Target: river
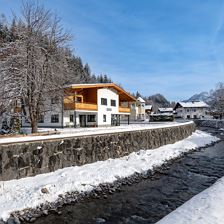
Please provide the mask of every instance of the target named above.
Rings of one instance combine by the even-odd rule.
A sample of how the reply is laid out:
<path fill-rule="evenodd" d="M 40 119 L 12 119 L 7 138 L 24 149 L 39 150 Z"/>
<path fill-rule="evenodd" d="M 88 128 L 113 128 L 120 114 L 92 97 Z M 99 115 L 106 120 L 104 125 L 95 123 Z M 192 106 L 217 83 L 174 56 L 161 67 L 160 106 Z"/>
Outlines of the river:
<path fill-rule="evenodd" d="M 119 223 L 134 224 L 150 224 L 155 223 L 188 200 L 193 196 L 199 193 L 213 184 L 218 179 L 224 175 L 224 139 L 221 134 L 222 141 L 212 146 L 204 148 L 199 151 L 192 152 L 177 160 L 165 170 L 156 173 L 153 178 L 144 180 L 131 186 L 123 186 L 121 191 L 108 196 L 108 198 L 93 199 L 72 205 L 68 205 L 61 208 L 61 215 L 59 215 L 52 213 L 45 217 L 41 217 L 35 221 L 35 224 L 44 224 L 48 223 L 61 224 L 77 224 L 100 223 L 121 224 Z"/>

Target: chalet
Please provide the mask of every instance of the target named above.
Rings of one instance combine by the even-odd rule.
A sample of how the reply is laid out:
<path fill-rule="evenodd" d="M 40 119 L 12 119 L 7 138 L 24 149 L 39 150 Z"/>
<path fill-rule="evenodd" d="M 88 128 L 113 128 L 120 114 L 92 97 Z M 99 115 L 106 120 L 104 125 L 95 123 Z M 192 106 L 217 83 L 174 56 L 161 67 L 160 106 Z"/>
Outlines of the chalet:
<path fill-rule="evenodd" d="M 191 102 L 179 102 L 175 105 L 174 110 L 176 111 L 176 115 L 177 117 L 181 117 L 185 119 L 194 119 L 203 118 L 206 114 L 206 112 L 209 106 L 204 102 L 202 101 L 195 101 Z"/>
<path fill-rule="evenodd" d="M 145 120 L 145 106 L 146 102 L 145 101 L 142 97 L 138 97 L 136 101 L 132 103 L 131 108 L 131 119 L 134 120 Z"/>
<path fill-rule="evenodd" d="M 64 95 L 63 102 L 56 98 L 52 98 L 46 99 L 45 103 L 52 106 L 52 109 L 44 114 L 41 118 L 38 124 L 39 127 L 92 127 L 103 126 L 120 125 L 120 116 L 125 115 L 129 116 L 131 112 L 130 107 L 132 102 L 137 100 L 129 94 L 119 86 L 113 83 L 101 83 L 99 84 L 76 84 L 70 85 L 65 87 L 64 91 Z M 23 118 L 23 126 L 28 126 L 29 124 L 27 120 Z"/>

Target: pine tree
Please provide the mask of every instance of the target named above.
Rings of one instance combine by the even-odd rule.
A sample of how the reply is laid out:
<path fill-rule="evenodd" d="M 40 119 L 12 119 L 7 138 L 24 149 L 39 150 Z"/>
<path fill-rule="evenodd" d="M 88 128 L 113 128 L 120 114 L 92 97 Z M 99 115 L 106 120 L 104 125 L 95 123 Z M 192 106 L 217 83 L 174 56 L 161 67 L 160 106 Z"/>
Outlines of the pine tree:
<path fill-rule="evenodd" d="M 141 97 L 141 95 L 137 90 L 136 94 L 136 98 Z"/>

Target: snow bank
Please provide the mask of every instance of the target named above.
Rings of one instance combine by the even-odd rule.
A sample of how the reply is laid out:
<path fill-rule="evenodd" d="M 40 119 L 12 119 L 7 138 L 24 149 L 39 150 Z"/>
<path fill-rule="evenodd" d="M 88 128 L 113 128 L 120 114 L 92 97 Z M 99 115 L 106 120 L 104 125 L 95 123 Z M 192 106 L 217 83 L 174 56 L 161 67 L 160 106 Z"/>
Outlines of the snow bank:
<path fill-rule="evenodd" d="M 55 201 L 59 194 L 65 194 L 66 192 L 77 191 L 79 192 L 84 191 L 90 191 L 101 183 L 111 183 L 120 178 L 128 177 L 136 172 L 141 173 L 148 170 L 153 169 L 153 167 L 160 166 L 167 160 L 178 157 L 180 154 L 205 145 L 217 140 L 219 139 L 207 133 L 200 131 L 195 131 L 190 137 L 178 142 L 160 147 L 154 150 L 142 150 L 121 158 L 107 160 L 81 166 L 78 166 L 61 169 L 54 172 L 21 179 L 2 182 L 0 182 L 0 218 L 6 220 L 11 212 L 28 208 L 34 208 L 42 203 Z M 40 190 L 45 187 L 50 192 L 47 194 L 43 194 Z"/>
<path fill-rule="evenodd" d="M 224 177 L 219 179 L 216 183 L 207 189 L 195 196 L 191 199 L 162 219 L 156 224 L 172 224 L 176 223 L 181 224 L 224 224 L 224 211 L 223 213 L 224 205 Z"/>

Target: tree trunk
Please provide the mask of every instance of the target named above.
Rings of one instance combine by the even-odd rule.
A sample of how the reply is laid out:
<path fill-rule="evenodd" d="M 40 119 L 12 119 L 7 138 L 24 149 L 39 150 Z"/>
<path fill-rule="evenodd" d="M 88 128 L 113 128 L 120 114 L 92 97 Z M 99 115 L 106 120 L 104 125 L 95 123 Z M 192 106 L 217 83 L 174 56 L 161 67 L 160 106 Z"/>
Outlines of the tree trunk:
<path fill-rule="evenodd" d="M 37 133 L 38 131 L 38 129 L 37 120 L 35 119 L 31 121 L 31 132 L 33 133 Z"/>

